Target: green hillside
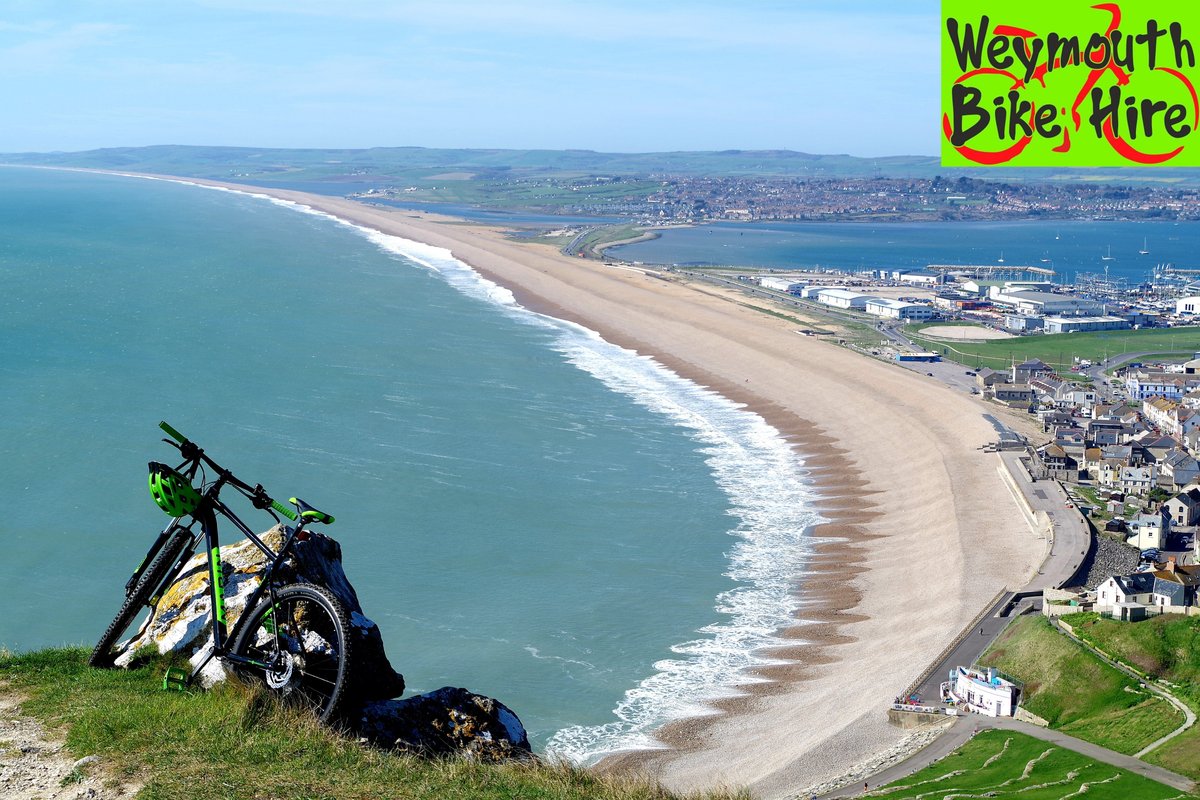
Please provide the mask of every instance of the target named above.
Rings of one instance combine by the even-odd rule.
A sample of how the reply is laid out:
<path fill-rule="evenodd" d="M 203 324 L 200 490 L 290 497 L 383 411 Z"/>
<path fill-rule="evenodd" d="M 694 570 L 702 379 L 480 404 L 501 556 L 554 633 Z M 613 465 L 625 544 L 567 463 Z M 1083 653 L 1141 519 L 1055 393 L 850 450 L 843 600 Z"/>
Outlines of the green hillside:
<path fill-rule="evenodd" d="M 70 757 L 99 756 L 99 764 L 78 768 L 89 771 L 103 767 L 106 782 L 134 781 L 144 785 L 138 797 L 147 800 L 377 800 L 381 798 L 427 798 L 431 800 L 530 799 L 670 800 L 674 796 L 649 783 L 602 778 L 581 769 L 540 763 L 489 765 L 456 760 L 426 760 L 372 749 L 317 725 L 311 718 L 275 707 L 269 696 L 257 695 L 240 686 L 221 686 L 210 692 L 167 693 L 161 690 L 162 664 L 131 671 L 106 671 L 87 668 L 83 649 L 43 651 L 15 656 L 0 652 L 0 690 L 23 697 L 22 713 L 33 716 L 64 737 Z M 744 796 L 718 793 L 711 798 Z"/>

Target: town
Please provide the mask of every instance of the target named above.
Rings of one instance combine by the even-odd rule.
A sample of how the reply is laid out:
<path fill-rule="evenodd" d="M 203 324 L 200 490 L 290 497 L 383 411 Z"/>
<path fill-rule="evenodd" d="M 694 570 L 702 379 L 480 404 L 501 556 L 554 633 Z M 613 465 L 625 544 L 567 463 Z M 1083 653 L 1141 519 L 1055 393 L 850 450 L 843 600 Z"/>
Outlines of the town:
<path fill-rule="evenodd" d="M 1127 186 L 1086 183 L 995 181 L 964 176 L 952 177 L 908 178 L 891 176 L 853 177 L 825 176 L 817 165 L 812 175 L 801 177 L 707 176 L 648 173 L 640 176 L 549 176 L 505 178 L 477 176 L 472 179 L 374 188 L 353 196 L 366 202 L 473 202 L 483 206 L 519 208 L 554 214 L 618 216 L 645 224 L 778 220 L 817 221 L 891 220 L 902 221 L 1044 219 L 1200 219 L 1200 189 L 1165 185 Z"/>
<path fill-rule="evenodd" d="M 1194 748 L 1197 703 L 1190 683 L 1176 684 L 1173 668 L 1151 667 L 1144 649 L 1129 644 L 1149 637 L 1193 636 L 1200 605 L 1200 297 L 1194 274 L 1162 268 L 1148 284 L 1130 288 L 1090 276 L 1069 287 L 1055 285 L 1049 268 L 930 265 L 920 270 L 880 269 L 864 272 L 686 270 L 687 278 L 735 286 L 813 322 L 796 332 L 825 338 L 970 394 L 983 404 L 998 433 L 991 450 L 1001 460 L 1001 473 L 1032 532 L 1047 541 L 1047 557 L 1027 586 L 1008 588 L 983 609 L 888 709 L 889 720 L 900 727 L 935 730 L 945 720 L 971 714 L 976 726 L 1027 732 L 1050 729 L 1133 756 L 1130 762 L 1151 771 L 1158 765 L 1185 772 L 1176 756 Z M 1144 726 L 1144 733 L 1106 734 L 1075 721 L 1058 691 L 1086 697 L 1095 690 L 1075 683 L 1073 658 L 1095 658 L 1129 697 L 1120 724 Z M 1156 625 L 1149 633 L 1120 633 L 1130 625 Z"/>

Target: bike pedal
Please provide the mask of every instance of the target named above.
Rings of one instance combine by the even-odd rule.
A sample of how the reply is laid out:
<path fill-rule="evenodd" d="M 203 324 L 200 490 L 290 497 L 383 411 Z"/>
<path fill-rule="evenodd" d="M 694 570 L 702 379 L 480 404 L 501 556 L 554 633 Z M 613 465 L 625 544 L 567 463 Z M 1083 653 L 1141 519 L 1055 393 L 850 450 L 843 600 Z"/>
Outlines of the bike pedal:
<path fill-rule="evenodd" d="M 190 678 L 190 674 L 185 670 L 174 668 L 168 668 L 164 675 L 162 687 L 164 691 L 186 691 Z"/>

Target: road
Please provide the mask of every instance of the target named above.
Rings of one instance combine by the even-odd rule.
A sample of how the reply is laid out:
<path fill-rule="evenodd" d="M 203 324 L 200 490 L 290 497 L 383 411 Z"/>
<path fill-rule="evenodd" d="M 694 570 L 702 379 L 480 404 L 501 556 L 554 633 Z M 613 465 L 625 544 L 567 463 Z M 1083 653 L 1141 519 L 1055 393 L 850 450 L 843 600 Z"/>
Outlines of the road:
<path fill-rule="evenodd" d="M 999 454 L 1025 501 L 1034 513 L 1041 511 L 1050 519 L 1053 531 L 1048 552 L 1037 572 L 1019 593 L 1040 592 L 1048 588 L 1060 588 L 1072 582 L 1084 560 L 1090 544 L 1091 532 L 1081 514 L 1074 508 L 1067 508 L 1069 500 L 1060 483 L 1050 480 L 1032 481 L 1019 460 L 1020 452 L 1007 451 Z M 959 665 L 968 666 L 975 664 L 979 657 L 1005 629 L 1014 614 L 1019 613 L 1019 606 L 1001 616 L 1015 593 L 1007 593 L 984 614 L 972 631 L 934 667 L 932 673 L 916 688 L 925 703 L 935 704 L 940 697 L 939 684 L 947 678 L 950 670 Z"/>
<path fill-rule="evenodd" d="M 1001 452 L 1001 458 L 1026 502 L 1033 512 L 1043 511 L 1049 517 L 1053 528 L 1050 550 L 1039 571 L 1021 591 L 1035 591 L 1065 586 L 1079 569 L 1091 542 L 1090 528 L 1061 485 L 1057 481 L 1046 479 L 1033 481 L 1019 459 L 1021 454 L 1015 451 Z"/>
<path fill-rule="evenodd" d="M 968 634 L 964 635 L 959 644 L 945 655 L 930 675 L 917 688 L 917 693 L 922 697 L 922 702 L 931 705 L 937 705 L 940 698 L 940 684 L 948 679 L 950 670 L 959 665 L 967 666 L 974 665 L 982 654 L 1003 631 L 1012 619 L 1011 615 L 999 616 L 1014 596 L 1011 592 L 1005 592 L 1003 596 L 994 604 Z"/>

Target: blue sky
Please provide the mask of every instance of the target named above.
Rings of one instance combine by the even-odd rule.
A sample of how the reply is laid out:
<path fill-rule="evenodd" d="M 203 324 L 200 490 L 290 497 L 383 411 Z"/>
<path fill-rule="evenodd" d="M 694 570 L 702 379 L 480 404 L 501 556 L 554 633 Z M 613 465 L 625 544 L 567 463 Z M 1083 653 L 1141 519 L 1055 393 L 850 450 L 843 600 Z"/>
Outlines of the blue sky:
<path fill-rule="evenodd" d="M 533 0 L 414 2 L 335 0 L 116 0 L 71 2 L 7 0 L 0 7 L 0 76 L 6 93 L 0 152 L 66 150 L 157 144 L 194 144 L 299 147 L 427 146 L 432 147 L 575 148 L 614 151 L 781 149 L 861 155 L 936 154 L 938 145 L 938 4 L 870 0 L 769 2 L 537 2 Z"/>

